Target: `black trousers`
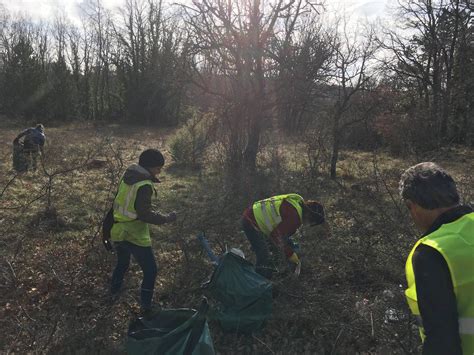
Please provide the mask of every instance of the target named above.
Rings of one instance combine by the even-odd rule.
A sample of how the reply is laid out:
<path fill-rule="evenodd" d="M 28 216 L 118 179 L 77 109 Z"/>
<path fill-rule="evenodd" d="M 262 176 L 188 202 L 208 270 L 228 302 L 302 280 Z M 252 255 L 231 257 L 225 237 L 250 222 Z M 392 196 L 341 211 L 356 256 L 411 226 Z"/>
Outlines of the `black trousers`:
<path fill-rule="evenodd" d="M 125 274 L 129 267 L 131 254 L 142 269 L 143 274 L 143 278 L 141 286 L 141 304 L 142 308 L 146 309 L 150 308 L 153 296 L 153 291 L 158 269 L 153 252 L 152 247 L 142 247 L 126 241 L 114 243 L 117 254 L 117 263 L 112 276 L 111 293 L 118 293 L 122 285 Z"/>
<path fill-rule="evenodd" d="M 27 164 L 27 170 L 31 170 L 35 171 L 37 168 L 37 161 L 39 154 L 40 151 L 39 146 L 31 145 L 24 145 L 23 149 L 23 153 L 25 160 Z"/>
<path fill-rule="evenodd" d="M 267 237 L 261 232 L 256 230 L 252 225 L 246 218 L 242 218 L 241 223 L 242 229 L 251 245 L 252 249 L 256 256 L 256 272 L 269 279 L 271 279 L 274 270 L 271 266 L 270 253 Z"/>

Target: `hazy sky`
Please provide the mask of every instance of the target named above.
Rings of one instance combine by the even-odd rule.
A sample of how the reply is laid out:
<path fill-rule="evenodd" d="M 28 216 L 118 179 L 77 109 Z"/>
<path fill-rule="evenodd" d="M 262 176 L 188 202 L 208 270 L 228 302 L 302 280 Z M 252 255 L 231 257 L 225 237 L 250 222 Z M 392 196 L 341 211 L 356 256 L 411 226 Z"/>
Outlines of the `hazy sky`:
<path fill-rule="evenodd" d="M 26 12 L 30 14 L 35 18 L 42 19 L 47 19 L 53 16 L 57 8 L 62 8 L 71 18 L 78 17 L 80 6 L 85 0 L 0 0 L 0 4 L 3 3 L 12 12 Z M 389 0 L 329 0 L 327 3 L 328 8 L 338 11 L 345 8 L 347 13 L 352 19 L 357 18 L 363 18 L 373 19 L 387 15 L 386 5 L 388 4 Z M 104 6 L 109 8 L 120 7 L 124 0 L 102 0 Z M 180 0 L 176 0 L 172 2 L 177 2 Z"/>

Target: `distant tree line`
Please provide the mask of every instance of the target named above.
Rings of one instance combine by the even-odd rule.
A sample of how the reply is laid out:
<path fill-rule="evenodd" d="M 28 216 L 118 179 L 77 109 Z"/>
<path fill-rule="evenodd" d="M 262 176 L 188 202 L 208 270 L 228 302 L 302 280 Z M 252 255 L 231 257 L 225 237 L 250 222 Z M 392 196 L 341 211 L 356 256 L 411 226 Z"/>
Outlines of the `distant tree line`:
<path fill-rule="evenodd" d="M 26 18 L 11 18 L 4 8 L 0 31 L 0 108 L 3 113 L 17 117 L 49 119 L 60 121 L 69 121 L 80 119 L 96 121 L 103 120 L 121 120 L 147 124 L 172 125 L 177 123 L 186 94 L 186 78 L 192 58 L 184 31 L 177 28 L 178 22 L 174 17 L 164 11 L 161 1 L 144 1 L 127 0 L 123 9 L 114 13 L 104 8 L 100 1 L 85 1 L 82 10 L 81 24 L 74 24 L 59 12 L 51 23 L 35 23 Z"/>
<path fill-rule="evenodd" d="M 368 148 L 375 145 L 390 146 L 398 151 L 430 148 L 453 142 L 472 145 L 474 141 L 473 107 L 474 103 L 474 40 L 472 0 L 400 0 L 395 25 L 378 27 L 352 23 L 343 15 L 327 20 L 326 8 L 321 4 L 307 0 L 238 1 L 202 0 L 180 5 L 166 5 L 160 0 L 126 0 L 121 10 L 109 11 L 97 0 L 83 2 L 80 23 L 75 22 L 59 12 L 51 22 L 36 23 L 27 18 L 13 17 L 3 7 L 0 12 L 0 112 L 13 117 L 62 121 L 87 120 L 92 121 L 129 122 L 162 126 L 177 125 L 184 122 L 188 106 L 194 106 L 219 118 L 219 139 L 226 151 L 229 163 L 236 169 L 243 167 L 253 170 L 266 133 L 277 127 L 291 134 L 302 135 L 314 130 L 327 139 L 331 155 L 330 172 L 335 177 L 339 148 L 350 145 Z"/>
<path fill-rule="evenodd" d="M 418 139 L 410 138 L 419 145 L 443 144 L 450 142 L 474 144 L 474 97 L 472 93 L 474 88 L 474 14 L 472 1 L 450 0 L 423 0 L 419 1 L 405 0 L 399 3 L 400 29 L 396 30 L 385 30 L 385 38 L 381 45 L 391 56 L 381 64 L 387 80 L 386 84 L 396 95 L 393 105 L 392 113 L 396 113 L 397 120 L 405 122 L 404 128 L 412 127 L 403 134 L 416 134 Z"/>

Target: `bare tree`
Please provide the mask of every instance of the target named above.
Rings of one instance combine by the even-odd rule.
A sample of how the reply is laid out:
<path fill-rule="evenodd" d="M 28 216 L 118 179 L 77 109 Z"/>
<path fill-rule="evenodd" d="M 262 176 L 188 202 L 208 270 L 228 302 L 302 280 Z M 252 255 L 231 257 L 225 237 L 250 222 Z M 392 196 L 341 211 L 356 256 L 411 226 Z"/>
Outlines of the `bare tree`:
<path fill-rule="evenodd" d="M 252 172 L 256 166 L 256 158 L 260 148 L 261 133 L 270 125 L 271 105 L 267 78 L 275 67 L 275 55 L 271 53 L 270 45 L 277 37 L 285 22 L 294 30 L 292 25 L 301 14 L 305 6 L 309 6 L 307 2 L 298 0 L 285 1 L 281 0 L 266 2 L 258 0 L 243 1 L 205 0 L 203 1 L 194 1 L 192 6 L 184 7 L 187 25 L 191 31 L 197 60 L 195 66 L 196 84 L 208 93 L 212 94 L 217 105 L 223 124 L 226 128 L 223 132 L 228 161 L 232 170 L 243 168 Z"/>
<path fill-rule="evenodd" d="M 14 116 L 25 117 L 32 117 L 42 111 L 43 101 L 45 94 L 47 94 L 47 87 L 45 87 L 45 78 L 46 74 L 44 64 L 47 60 L 47 29 L 41 24 L 35 24 L 26 17 L 18 17 L 7 23 L 2 32 L 2 65 L 0 69 L 2 76 L 2 85 L 0 85 L 0 95 L 4 111 Z"/>
<path fill-rule="evenodd" d="M 337 34 L 334 41 L 333 48 L 333 73 L 329 83 L 333 85 L 334 95 L 334 103 L 330 115 L 332 122 L 332 149 L 330 169 L 330 175 L 332 179 L 336 179 L 336 168 L 342 139 L 345 129 L 357 122 L 366 119 L 366 115 L 358 116 L 353 114 L 351 110 L 354 101 L 358 94 L 368 89 L 368 83 L 370 83 L 373 73 L 370 69 L 377 47 L 375 40 L 374 28 L 366 28 L 366 33 L 362 34 L 357 28 L 348 29 L 346 19 L 344 18 L 337 21 Z"/>
<path fill-rule="evenodd" d="M 111 105 L 111 94 L 110 90 L 111 70 L 111 60 L 112 40 L 111 36 L 112 30 L 112 17 L 110 11 L 104 8 L 101 0 L 92 0 L 85 3 L 85 7 L 83 10 L 87 17 L 87 27 L 86 31 L 90 33 L 90 41 L 86 51 L 90 51 L 90 63 L 91 77 L 93 80 L 91 84 L 92 92 L 92 119 L 99 120 L 106 118 L 110 115 Z"/>
<path fill-rule="evenodd" d="M 429 133 L 434 144 L 439 145 L 441 142 L 459 138 L 459 128 L 455 124 L 463 120 L 460 111 L 452 109 L 459 103 L 458 96 L 465 92 L 466 85 L 459 85 L 462 78 L 455 72 L 464 71 L 457 65 L 469 65 L 459 57 L 465 56 L 468 46 L 469 28 L 471 27 L 472 13 L 469 8 L 469 2 L 457 0 L 424 0 L 420 1 L 406 0 L 400 0 L 398 4 L 399 15 L 398 28 L 385 29 L 385 39 L 381 41 L 383 48 L 392 53 L 391 57 L 385 59 L 383 63 L 386 70 L 391 72 L 404 84 L 405 88 L 417 95 L 419 99 L 416 103 L 419 121 L 418 126 Z"/>
<path fill-rule="evenodd" d="M 0 53 L 1 57 L 0 58 L 2 61 L 5 60 L 6 50 L 7 50 L 6 45 L 7 33 L 10 20 L 9 15 L 4 5 L 0 3 Z"/>
<path fill-rule="evenodd" d="M 177 124 L 181 108 L 181 104 L 185 96 L 186 86 L 182 79 L 183 73 L 187 71 L 188 54 L 184 33 L 176 25 L 176 19 L 165 11 L 162 1 L 150 0 L 146 2 L 142 0 L 127 0 L 122 12 L 123 22 L 114 25 L 114 32 L 117 42 L 117 53 L 114 58 L 125 93 L 127 99 L 126 108 L 128 116 L 147 124 Z"/>
<path fill-rule="evenodd" d="M 306 129 L 309 123 L 315 120 L 321 110 L 321 100 L 323 87 L 329 73 L 330 60 L 332 56 L 331 36 L 324 27 L 319 15 L 312 7 L 303 11 L 300 20 L 294 16 L 286 17 L 283 35 L 275 40 L 272 47 L 277 65 L 275 96 L 276 100 L 275 105 L 278 109 L 280 119 L 283 127 L 290 132 L 302 131 Z"/>

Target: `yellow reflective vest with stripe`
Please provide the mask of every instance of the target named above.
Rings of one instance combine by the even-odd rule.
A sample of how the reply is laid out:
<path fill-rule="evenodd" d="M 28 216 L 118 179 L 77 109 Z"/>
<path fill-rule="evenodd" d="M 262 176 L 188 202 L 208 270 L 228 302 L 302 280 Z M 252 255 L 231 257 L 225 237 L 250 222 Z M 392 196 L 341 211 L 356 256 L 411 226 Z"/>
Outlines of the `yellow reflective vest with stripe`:
<path fill-rule="evenodd" d="M 408 257 L 406 264 L 406 274 L 408 287 L 405 293 L 411 311 L 416 317 L 420 317 L 420 313 L 417 301 L 416 285 L 412 259 L 415 250 L 419 244 L 424 244 L 433 248 L 439 252 L 445 259 L 449 269 L 456 298 L 459 324 L 459 330 L 463 354 L 474 355 L 474 213 L 470 213 L 465 215 L 453 222 L 442 225 L 439 229 L 428 235 L 420 239 L 415 245 Z M 420 326 L 420 333 L 423 341 L 425 337 L 423 328 Z"/>
<path fill-rule="evenodd" d="M 280 195 L 255 202 L 252 208 L 257 225 L 260 231 L 266 235 L 269 236 L 282 220 L 280 213 L 280 207 L 283 201 L 289 202 L 297 211 L 302 223 L 302 204 L 304 200 L 300 195 L 294 194 L 286 194 L 284 195 Z"/>
<path fill-rule="evenodd" d="M 151 246 L 151 242 L 148 224 L 137 219 L 137 214 L 135 209 L 135 205 L 138 189 L 145 185 L 149 185 L 153 188 L 153 193 L 155 196 L 155 192 L 152 180 L 144 180 L 131 185 L 126 184 L 122 179 L 120 183 L 117 195 L 115 198 L 113 206 L 114 214 L 114 224 L 111 231 L 111 239 L 116 242 L 125 241 L 144 247 Z"/>

